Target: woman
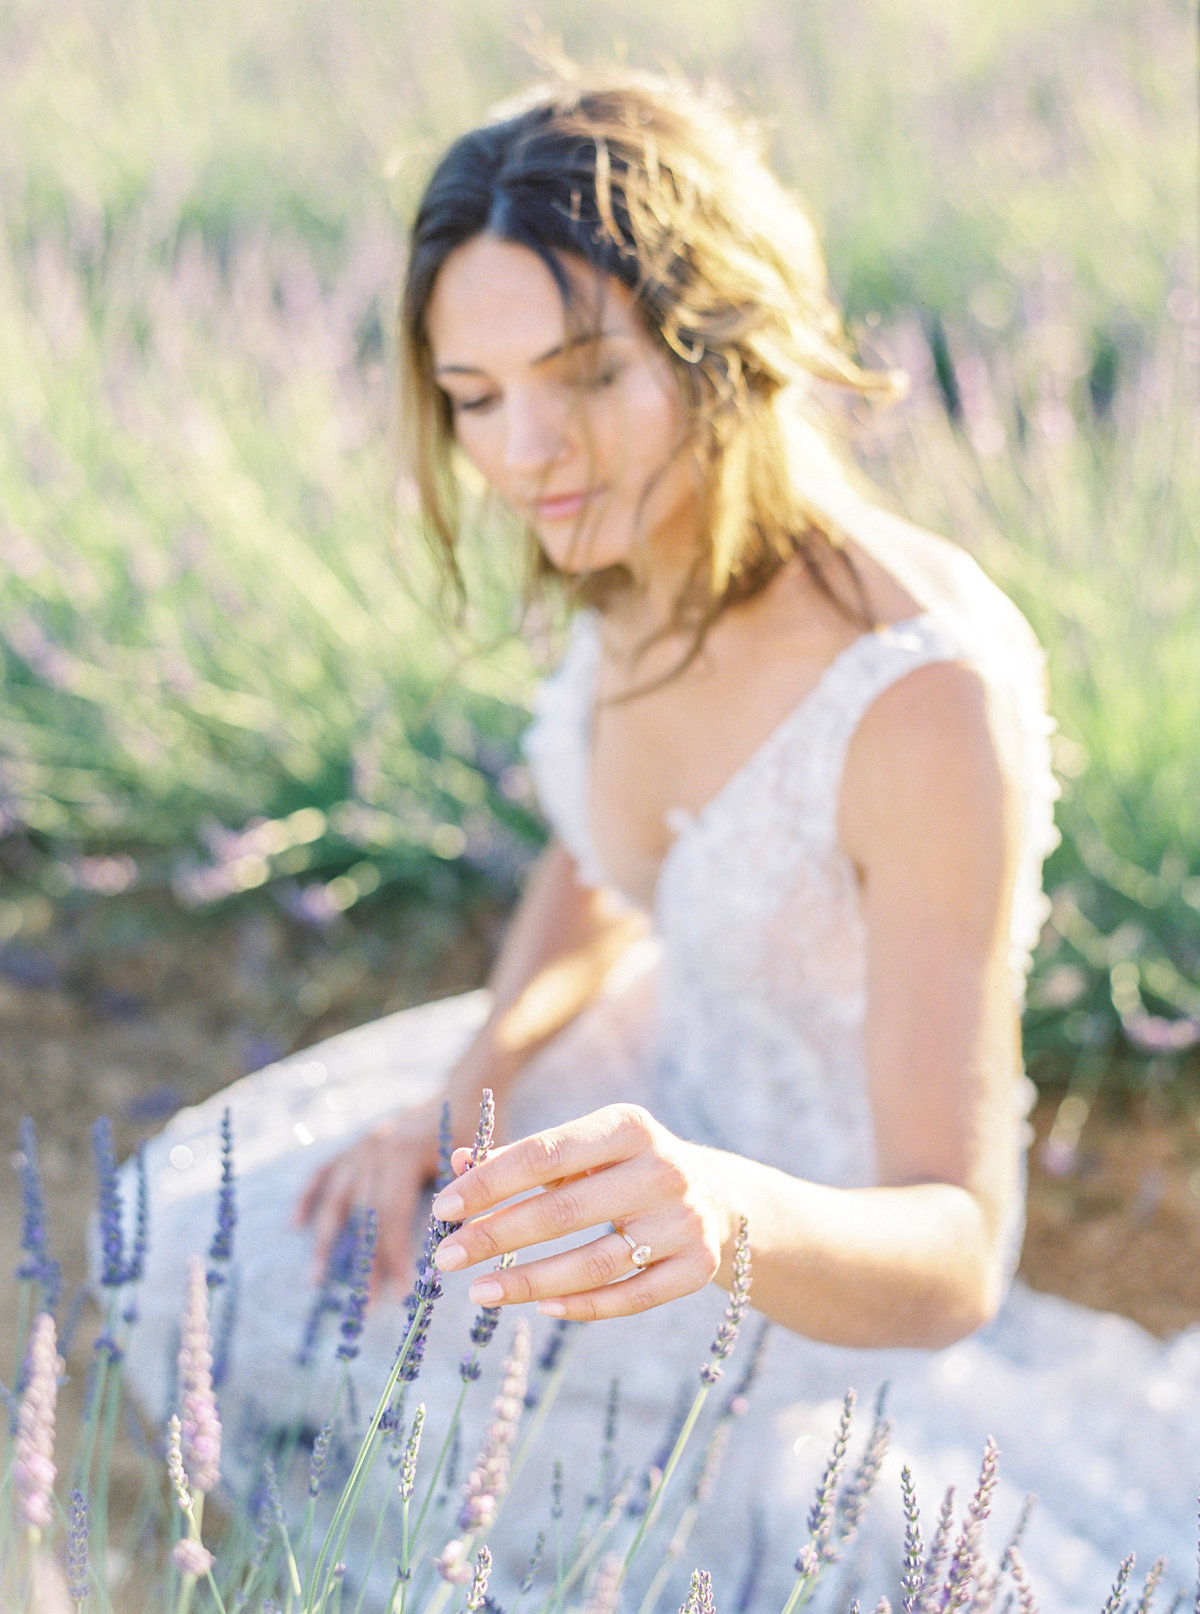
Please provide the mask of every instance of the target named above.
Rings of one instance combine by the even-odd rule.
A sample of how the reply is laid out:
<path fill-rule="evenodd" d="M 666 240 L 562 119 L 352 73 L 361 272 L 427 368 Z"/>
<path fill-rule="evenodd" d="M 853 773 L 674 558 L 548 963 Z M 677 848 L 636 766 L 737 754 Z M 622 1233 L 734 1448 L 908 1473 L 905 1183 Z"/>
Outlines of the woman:
<path fill-rule="evenodd" d="M 402 319 L 407 421 L 425 515 L 452 576 L 459 533 L 452 470 L 476 475 L 525 523 L 538 573 L 578 603 L 563 664 L 543 688 L 527 752 L 554 837 L 532 874 L 487 991 L 393 1017 L 249 1079 L 232 1094 L 247 1239 L 270 1252 L 234 1344 L 227 1401 L 279 1422 L 286 1391 L 262 1388 L 308 1307 L 292 1270 L 302 1253 L 318 1276 L 351 1209 L 370 1203 L 381 1217 L 375 1280 L 383 1292 L 364 1346 L 364 1386 L 390 1361 L 446 1094 L 458 1140 L 471 1134 L 483 1086 L 496 1091 L 504 1147 L 442 1191 L 436 1212 L 464 1224 L 436 1253 L 449 1292 L 438 1314 L 448 1375 L 457 1367 L 453 1330 L 477 1305 L 527 1305 L 552 1318 L 624 1320 L 584 1331 L 560 1424 L 573 1446 L 598 1420 L 612 1372 L 621 1372 L 630 1462 L 653 1450 L 678 1377 L 701 1361 L 729 1284 L 735 1229 L 748 1218 L 755 1306 L 779 1324 L 723 1489 L 722 1538 L 704 1546 L 728 1599 L 751 1546 L 750 1503 L 766 1514 L 762 1606 L 789 1587 L 809 1493 L 843 1388 L 891 1379 L 899 1440 L 932 1511 L 948 1478 L 967 1485 L 988 1432 L 1005 1448 L 999 1529 L 1012 1523 L 1025 1484 L 1049 1494 L 1027 1537 L 1045 1607 L 1098 1607 L 1126 1545 L 1182 1550 L 1191 1480 L 1174 1476 L 1158 1495 L 1136 1439 L 1147 1405 L 1134 1378 L 1158 1357 L 1140 1331 L 1022 1292 L 1001 1307 L 1017 1257 L 1021 1216 L 1020 994 L 1042 914 L 1040 863 L 1053 837 L 1041 656 L 1021 616 L 960 551 L 853 496 L 810 420 L 814 381 L 869 394 L 890 387 L 845 354 L 811 226 L 723 114 L 680 87 L 629 75 L 543 90 L 453 145 L 433 176 L 414 225 Z M 179 1231 L 211 1178 L 213 1105 L 177 1120 L 155 1156 L 160 1219 Z M 519 1512 L 494 1541 L 501 1602 L 544 1519 Z M 1096 1449 L 1088 1419 L 1115 1413 L 1122 1417 Z M 1063 1399 L 1071 1367 L 1097 1382 Z"/>

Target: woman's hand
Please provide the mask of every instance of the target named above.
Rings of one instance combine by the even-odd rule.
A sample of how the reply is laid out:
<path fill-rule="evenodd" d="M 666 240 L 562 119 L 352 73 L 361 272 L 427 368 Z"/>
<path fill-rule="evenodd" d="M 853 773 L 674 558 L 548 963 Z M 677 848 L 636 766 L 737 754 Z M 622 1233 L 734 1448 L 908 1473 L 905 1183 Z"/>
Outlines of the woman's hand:
<path fill-rule="evenodd" d="M 417 1108 L 383 1121 L 315 1173 L 296 1205 L 292 1218 L 297 1225 L 311 1227 L 314 1239 L 312 1281 L 321 1280 L 335 1240 L 355 1207 L 372 1207 L 378 1216 L 378 1235 L 371 1282 L 372 1296 L 387 1284 L 408 1285 L 412 1277 L 411 1228 L 421 1190 L 436 1178 L 441 1102 Z"/>
<path fill-rule="evenodd" d="M 651 1253 L 643 1270 L 634 1263 L 632 1247 L 620 1232 L 605 1231 L 588 1243 L 478 1278 L 470 1289 L 471 1299 L 487 1307 L 534 1300 L 545 1315 L 577 1320 L 630 1315 L 698 1290 L 715 1276 L 733 1242 L 732 1218 L 705 1150 L 677 1138 L 640 1107 L 620 1103 L 494 1150 L 482 1164 L 467 1170 L 468 1151 L 455 1151 L 454 1166 L 462 1174 L 434 1201 L 434 1215 L 465 1224 L 440 1244 L 434 1260 L 442 1271 L 457 1270 L 610 1222 Z M 531 1194 L 513 1205 L 504 1203 L 521 1194 Z"/>

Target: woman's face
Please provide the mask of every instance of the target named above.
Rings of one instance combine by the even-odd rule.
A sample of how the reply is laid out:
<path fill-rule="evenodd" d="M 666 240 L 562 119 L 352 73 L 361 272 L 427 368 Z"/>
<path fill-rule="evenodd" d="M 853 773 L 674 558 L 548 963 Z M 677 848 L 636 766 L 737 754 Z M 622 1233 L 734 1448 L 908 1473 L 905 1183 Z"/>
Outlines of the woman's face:
<path fill-rule="evenodd" d="M 453 251 L 439 272 L 425 319 L 436 379 L 450 401 L 457 443 L 489 484 L 530 525 L 551 563 L 569 573 L 624 563 L 641 579 L 684 572 L 696 552 L 697 490 L 692 455 L 681 444 L 686 429 L 682 402 L 671 365 L 641 324 L 630 290 L 578 259 L 563 260 L 584 339 L 570 333 L 559 288 L 540 257 L 527 248 L 481 234 Z"/>

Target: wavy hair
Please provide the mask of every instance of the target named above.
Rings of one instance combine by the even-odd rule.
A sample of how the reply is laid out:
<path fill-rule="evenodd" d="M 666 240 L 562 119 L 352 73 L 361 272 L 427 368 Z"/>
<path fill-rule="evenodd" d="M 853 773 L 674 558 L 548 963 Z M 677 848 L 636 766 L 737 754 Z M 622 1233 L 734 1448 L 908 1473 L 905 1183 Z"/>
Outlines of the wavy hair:
<path fill-rule="evenodd" d="M 535 88 L 450 145 L 429 180 L 412 228 L 400 314 L 402 418 L 409 460 L 429 534 L 446 574 L 461 591 L 459 490 L 453 464 L 454 432 L 450 406 L 434 377 L 425 319 L 440 268 L 456 248 L 482 233 L 528 248 L 546 265 L 561 293 L 568 322 L 579 319 L 562 259 L 579 259 L 630 289 L 646 328 L 670 358 L 685 404 L 687 443 L 700 472 L 703 543 L 675 612 L 676 626 L 691 625 L 694 655 L 712 622 L 731 604 L 754 595 L 798 555 L 828 597 L 850 610 L 831 578 L 830 562 L 840 565 L 852 585 L 857 617 L 872 621 L 854 567 L 798 472 L 794 429 L 812 381 L 828 382 L 866 396 L 895 396 L 903 378 L 861 368 L 849 350 L 839 314 L 830 297 L 819 239 L 806 211 L 766 168 L 757 140 L 716 95 L 674 79 L 623 71 L 596 75 L 571 74 Z M 613 578 L 596 573 L 581 586 L 584 598 L 602 599 Z M 539 573 L 554 572 L 538 550 Z"/>

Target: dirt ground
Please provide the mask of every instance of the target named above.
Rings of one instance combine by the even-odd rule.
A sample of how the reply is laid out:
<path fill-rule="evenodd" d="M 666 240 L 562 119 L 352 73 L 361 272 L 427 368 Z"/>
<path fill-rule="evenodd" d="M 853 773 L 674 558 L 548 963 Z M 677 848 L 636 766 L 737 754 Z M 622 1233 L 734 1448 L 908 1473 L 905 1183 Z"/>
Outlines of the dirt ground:
<path fill-rule="evenodd" d="M 0 948 L 0 1139 L 11 1168 L 0 1170 L 0 1353 L 11 1362 L 12 1277 L 20 1232 L 17 1138 L 21 1115 L 31 1115 L 38 1129 L 54 1253 L 63 1261 L 69 1290 L 83 1276 L 83 1232 L 94 1192 L 89 1133 L 96 1115 L 111 1115 L 122 1156 L 161 1125 L 166 1116 L 271 1058 L 383 1012 L 478 984 L 499 930 L 499 915 L 484 907 L 465 920 L 441 921 L 425 913 L 368 931 L 305 932 L 264 910 L 204 923 L 180 922 L 134 907 L 86 909 L 66 923 L 56 920 L 39 938 Z M 1146 1100 L 1097 1103 L 1088 1115 L 1077 1144 L 1048 1171 L 1046 1142 L 1060 1103 L 1049 1094 L 1035 1111 L 1027 1236 L 1021 1270 L 1029 1284 L 1132 1317 L 1161 1336 L 1200 1321 L 1200 1130 L 1186 1112 Z M 85 1322 L 71 1365 L 81 1366 L 95 1326 Z"/>

